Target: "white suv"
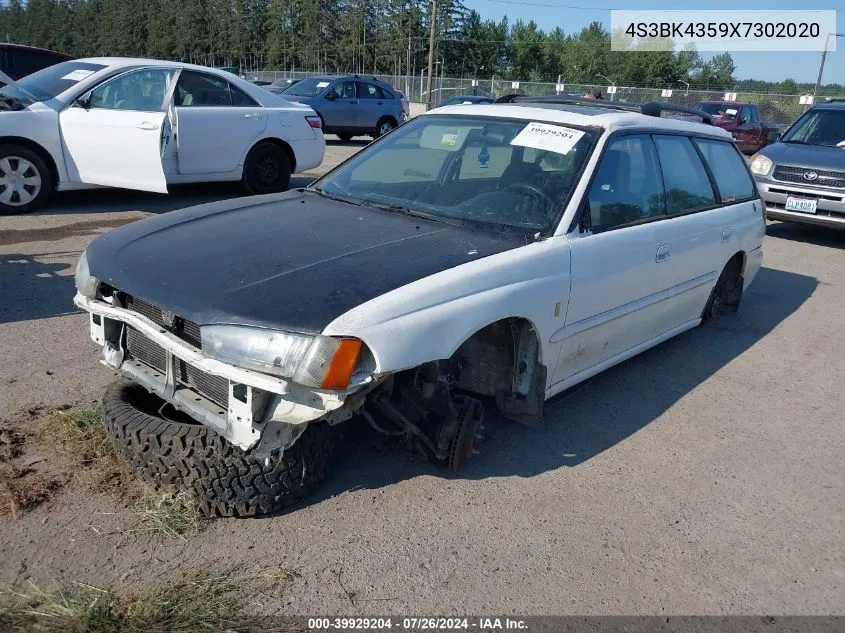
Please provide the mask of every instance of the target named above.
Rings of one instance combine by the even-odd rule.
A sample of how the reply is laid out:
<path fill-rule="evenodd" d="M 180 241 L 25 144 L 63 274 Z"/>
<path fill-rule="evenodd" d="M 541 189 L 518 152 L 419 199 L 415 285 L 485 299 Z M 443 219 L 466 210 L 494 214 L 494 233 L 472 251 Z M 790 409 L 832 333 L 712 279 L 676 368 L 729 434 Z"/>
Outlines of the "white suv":
<path fill-rule="evenodd" d="M 103 347 L 103 360 L 133 382 L 112 385 L 103 401 L 112 440 L 137 470 L 161 485 L 192 486 L 210 512 L 246 515 L 272 511 L 301 499 L 325 477 L 347 420 L 358 413 L 380 432 L 405 436 L 454 470 L 473 453 L 485 406 L 494 405 L 500 416 L 531 424 L 541 419 L 544 400 L 723 311 L 733 311 L 762 264 L 763 206 L 748 168 L 727 132 L 701 123 L 661 117 L 657 104 L 637 108 L 553 98 L 435 110 L 415 119 L 366 148 L 308 188 L 256 199 L 230 200 L 154 217 L 116 229 L 95 240 L 79 261 L 76 304 L 91 313 L 91 337 Z"/>

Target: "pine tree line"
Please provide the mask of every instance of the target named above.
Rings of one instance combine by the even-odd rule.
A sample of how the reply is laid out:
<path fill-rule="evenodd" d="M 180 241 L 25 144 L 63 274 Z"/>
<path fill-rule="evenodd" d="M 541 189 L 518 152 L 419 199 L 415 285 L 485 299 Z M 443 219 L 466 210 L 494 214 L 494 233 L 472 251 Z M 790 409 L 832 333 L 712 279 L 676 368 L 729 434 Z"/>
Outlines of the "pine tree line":
<path fill-rule="evenodd" d="M 0 39 L 62 51 L 75 56 L 139 56 L 187 61 L 214 66 L 233 66 L 249 69 L 416 74 L 428 63 L 429 0 L 27 0 L 0 0 Z M 483 20 L 477 12 L 468 10 L 459 0 L 439 1 L 437 59 L 444 75 L 533 81 L 563 81 L 567 83 L 604 84 L 605 77 L 620 85 L 681 87 L 679 82 L 688 82 L 691 88 L 730 88 L 778 90 L 778 84 L 734 80 L 735 65 L 730 55 L 723 53 L 706 62 L 693 49 L 679 52 L 611 52 L 610 34 L 598 21 L 572 35 L 559 28 L 544 32 L 534 21 Z M 787 79 L 783 87 L 796 95 L 804 86 Z"/>

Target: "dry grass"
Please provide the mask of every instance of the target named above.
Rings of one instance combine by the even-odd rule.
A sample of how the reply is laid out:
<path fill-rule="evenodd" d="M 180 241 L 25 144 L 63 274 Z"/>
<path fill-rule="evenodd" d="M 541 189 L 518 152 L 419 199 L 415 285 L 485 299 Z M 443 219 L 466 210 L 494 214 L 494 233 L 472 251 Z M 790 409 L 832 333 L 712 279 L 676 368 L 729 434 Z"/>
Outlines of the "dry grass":
<path fill-rule="evenodd" d="M 143 494 L 137 503 L 138 511 L 143 527 L 142 531 L 147 531 L 159 536 L 180 538 L 203 531 L 208 525 L 213 520 L 202 512 L 194 496 L 188 492 L 164 493 L 150 489 L 145 489 Z"/>
<path fill-rule="evenodd" d="M 47 419 L 42 430 L 42 436 L 61 451 L 70 462 L 75 472 L 83 473 L 90 487 L 97 492 L 108 492 L 121 499 L 134 500 L 141 496 L 142 491 L 135 483 L 131 470 L 126 463 L 117 456 L 107 436 L 100 409 L 92 407 L 58 411 Z"/>
<path fill-rule="evenodd" d="M 53 474 L 39 472 L 33 468 L 26 467 L 22 468 L 5 463 L 0 465 L 0 515 L 9 514 L 16 517 L 39 506 L 52 498 L 67 482 L 71 477 L 67 474 Z"/>
<path fill-rule="evenodd" d="M 35 630 L 51 633 L 187 633 L 221 631 L 250 633 L 270 630 L 260 625 L 258 620 L 244 614 L 243 607 L 247 597 L 256 591 L 276 587 L 289 580 L 289 575 L 282 571 L 265 572 L 260 574 L 245 574 L 232 570 L 221 573 L 200 575 L 190 580 L 159 586 L 153 590 L 135 595 L 121 597 L 112 592 L 80 583 L 46 592 L 31 583 L 20 589 L 0 593 L 0 630 L 21 633 Z"/>

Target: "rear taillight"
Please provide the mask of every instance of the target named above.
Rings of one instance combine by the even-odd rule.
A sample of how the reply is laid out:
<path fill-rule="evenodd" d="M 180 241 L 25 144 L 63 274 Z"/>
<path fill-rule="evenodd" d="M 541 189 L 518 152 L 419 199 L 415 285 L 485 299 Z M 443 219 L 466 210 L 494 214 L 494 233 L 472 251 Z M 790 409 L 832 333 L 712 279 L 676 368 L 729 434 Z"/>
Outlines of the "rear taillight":
<path fill-rule="evenodd" d="M 305 118 L 310 127 L 317 129 L 320 129 L 322 126 L 322 122 L 319 116 L 306 116 Z"/>

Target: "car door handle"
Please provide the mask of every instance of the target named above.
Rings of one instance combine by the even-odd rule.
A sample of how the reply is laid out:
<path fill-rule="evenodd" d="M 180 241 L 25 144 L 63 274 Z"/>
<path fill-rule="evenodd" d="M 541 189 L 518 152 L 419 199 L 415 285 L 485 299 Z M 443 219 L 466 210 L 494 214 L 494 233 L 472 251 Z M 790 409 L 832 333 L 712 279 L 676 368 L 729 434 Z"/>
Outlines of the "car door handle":
<path fill-rule="evenodd" d="M 671 255 L 670 249 L 668 245 L 663 245 L 658 248 L 656 254 L 656 262 L 659 263 L 664 262 L 669 260 Z"/>
<path fill-rule="evenodd" d="M 722 233 L 722 242 L 725 242 L 729 241 L 732 235 L 732 229 L 728 228 L 725 228 Z"/>
<path fill-rule="evenodd" d="M 356 99 L 352 99 L 354 100 L 350 100 L 350 104 L 357 104 L 358 102 L 358 100 Z"/>
<path fill-rule="evenodd" d="M 377 105 L 383 105 L 384 102 L 382 101 L 377 101 Z"/>
<path fill-rule="evenodd" d="M 246 119 L 262 119 L 264 115 L 259 113 L 249 113 L 244 115 L 245 120 Z"/>
<path fill-rule="evenodd" d="M 159 129 L 159 125 L 153 123 L 147 122 L 140 122 L 136 127 L 141 130 L 148 131 L 154 131 Z"/>

